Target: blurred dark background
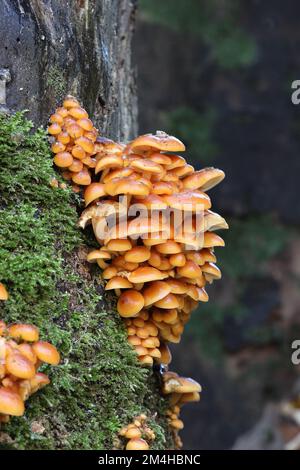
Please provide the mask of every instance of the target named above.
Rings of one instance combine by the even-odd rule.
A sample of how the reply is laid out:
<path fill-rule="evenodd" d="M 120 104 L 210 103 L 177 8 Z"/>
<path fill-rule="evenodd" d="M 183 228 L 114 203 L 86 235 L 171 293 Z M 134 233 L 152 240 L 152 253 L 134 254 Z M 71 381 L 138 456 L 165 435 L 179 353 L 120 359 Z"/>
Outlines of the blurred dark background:
<path fill-rule="evenodd" d="M 219 234 L 226 239 L 226 247 L 217 249 L 218 262 L 224 277 L 209 288 L 210 302 L 199 306 L 185 332 L 181 344 L 174 347 L 171 369 L 199 380 L 204 389 L 200 403 L 187 406 L 182 413 L 186 428 L 181 433 L 185 449 L 276 448 L 299 447 L 299 367 L 291 363 L 291 341 L 300 338 L 300 206 L 299 202 L 300 148 L 300 107 L 291 102 L 292 82 L 300 78 L 300 3 L 295 0 L 140 0 L 134 49 L 135 61 L 138 70 L 139 126 L 140 133 L 164 130 L 182 139 L 187 145 L 188 158 L 197 170 L 207 165 L 223 168 L 227 176 L 220 186 L 212 190 L 213 209 L 225 216 L 230 225 L 230 230 Z"/>

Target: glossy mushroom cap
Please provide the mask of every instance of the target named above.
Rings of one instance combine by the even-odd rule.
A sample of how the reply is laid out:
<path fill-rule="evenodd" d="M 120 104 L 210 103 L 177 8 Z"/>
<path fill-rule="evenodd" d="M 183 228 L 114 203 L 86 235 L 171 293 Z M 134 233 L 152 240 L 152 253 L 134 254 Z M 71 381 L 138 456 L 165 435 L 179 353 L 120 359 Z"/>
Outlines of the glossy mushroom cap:
<path fill-rule="evenodd" d="M 132 141 L 130 145 L 131 149 L 136 151 L 137 150 L 141 151 L 145 150 L 154 149 L 170 152 L 180 152 L 185 150 L 185 146 L 180 140 L 161 131 L 157 131 L 156 134 L 146 134 L 139 137 Z"/>
<path fill-rule="evenodd" d="M 18 340 L 22 340 L 30 342 L 34 342 L 39 340 L 39 330 L 35 326 L 28 324 L 15 324 L 10 326 L 8 331 L 10 336 L 15 339 Z"/>
<path fill-rule="evenodd" d="M 165 297 L 170 293 L 171 289 L 167 282 L 161 281 L 156 281 L 148 283 L 147 283 L 145 288 L 143 289 L 142 293 L 144 297 L 144 301 L 145 307 L 151 305 Z"/>
<path fill-rule="evenodd" d="M 126 450 L 149 450 L 149 446 L 147 442 L 143 439 L 134 438 L 129 440 L 126 446 Z"/>
<path fill-rule="evenodd" d="M 9 296 L 6 288 L 4 285 L 5 284 L 0 283 L 0 300 L 4 300 L 4 301 L 8 299 Z"/>
<path fill-rule="evenodd" d="M 166 278 L 169 276 L 155 268 L 151 267 L 140 267 L 135 270 L 128 275 L 128 280 L 133 283 L 143 283 L 157 280 L 161 280 Z"/>
<path fill-rule="evenodd" d="M 141 311 L 144 306 L 144 299 L 141 293 L 133 289 L 129 289 L 122 293 L 119 298 L 118 302 L 117 307 L 119 314 L 123 317 L 133 317 L 137 315 Z"/>
<path fill-rule="evenodd" d="M 10 388 L 0 387 L 0 413 L 15 416 L 23 416 L 25 409 L 23 401 L 17 393 L 9 389 Z"/>
<path fill-rule="evenodd" d="M 47 342 L 43 341 L 39 341 L 35 343 L 34 342 L 33 349 L 39 360 L 46 363 L 53 365 L 58 365 L 60 361 L 60 355 L 56 348 L 51 344 Z"/>

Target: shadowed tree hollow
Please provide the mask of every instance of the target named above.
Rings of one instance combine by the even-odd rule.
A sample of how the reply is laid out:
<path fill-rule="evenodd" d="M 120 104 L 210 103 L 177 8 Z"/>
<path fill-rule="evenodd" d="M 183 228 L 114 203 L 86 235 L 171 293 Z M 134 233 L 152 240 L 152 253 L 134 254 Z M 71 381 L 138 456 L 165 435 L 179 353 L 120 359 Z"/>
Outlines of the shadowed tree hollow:
<path fill-rule="evenodd" d="M 6 285 L 10 295 L 8 302 L 0 302 L 0 318 L 7 322 L 33 323 L 39 327 L 42 338 L 56 345 L 62 356 L 61 365 L 55 368 L 44 367 L 52 383 L 27 400 L 25 416 L 13 418 L 0 428 L 0 447 L 17 449 L 111 449 L 118 445 L 117 431 L 140 413 L 145 413 L 156 436 L 153 448 L 160 449 L 173 447 L 164 415 L 167 403 L 160 396 L 159 378 L 152 370 L 141 367 L 132 348 L 128 344 L 125 328 L 116 311 L 114 297 L 104 293 L 99 268 L 86 264 L 86 254 L 95 244 L 93 234 L 87 230 L 84 234 L 77 226 L 78 215 L 82 209 L 81 198 L 69 189 L 54 188 L 49 184 L 54 177 L 62 181 L 53 167 L 46 132 L 38 127 L 45 127 L 49 116 L 60 103 L 65 94 L 74 94 L 89 113 L 102 135 L 123 140 L 129 139 L 136 131 L 136 106 L 135 85 L 131 61 L 131 40 L 134 23 L 135 2 L 127 0 L 76 0 L 65 2 L 57 0 L 6 0 L 0 3 L 0 93 L 2 112 L 0 116 L 0 158 L 1 162 L 0 185 L 0 280 Z M 34 122 L 34 130 L 28 118 Z"/>

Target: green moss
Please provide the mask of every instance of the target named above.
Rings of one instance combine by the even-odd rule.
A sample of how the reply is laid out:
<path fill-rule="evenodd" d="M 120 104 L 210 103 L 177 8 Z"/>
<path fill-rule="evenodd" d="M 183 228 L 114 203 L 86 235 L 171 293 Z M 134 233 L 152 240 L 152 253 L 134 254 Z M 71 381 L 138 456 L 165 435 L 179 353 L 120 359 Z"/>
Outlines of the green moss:
<path fill-rule="evenodd" d="M 132 349 L 128 344 L 125 328 L 115 309 L 114 299 L 104 294 L 97 269 L 92 272 L 84 260 L 87 248 L 91 243 L 91 237 L 81 232 L 76 226 L 79 199 L 68 189 L 52 188 L 49 183 L 53 177 L 60 178 L 53 168 L 45 132 L 40 129 L 31 134 L 31 123 L 25 119 L 21 112 L 9 118 L 0 116 L 0 158 L 1 162 L 0 183 L 1 202 L 0 209 L 0 279 L 7 287 L 10 294 L 9 300 L 0 304 L 0 317 L 9 323 L 17 321 L 34 323 L 41 329 L 41 337 L 55 343 L 62 355 L 62 364 L 55 368 L 44 366 L 51 379 L 51 385 L 31 397 L 26 403 L 26 414 L 22 417 L 13 419 L 1 429 L 13 440 L 11 446 L 20 449 L 111 449 L 118 429 L 132 420 L 138 414 L 143 412 L 152 418 L 157 437 L 153 448 L 164 448 L 166 440 L 171 445 L 164 416 L 165 402 L 159 395 L 159 387 L 153 372 L 140 366 Z"/>
<path fill-rule="evenodd" d="M 51 66 L 48 71 L 47 76 L 46 82 L 46 86 L 52 90 L 57 99 L 63 99 L 66 94 L 66 81 L 64 77 L 64 71 L 58 67 L 56 66 Z"/>

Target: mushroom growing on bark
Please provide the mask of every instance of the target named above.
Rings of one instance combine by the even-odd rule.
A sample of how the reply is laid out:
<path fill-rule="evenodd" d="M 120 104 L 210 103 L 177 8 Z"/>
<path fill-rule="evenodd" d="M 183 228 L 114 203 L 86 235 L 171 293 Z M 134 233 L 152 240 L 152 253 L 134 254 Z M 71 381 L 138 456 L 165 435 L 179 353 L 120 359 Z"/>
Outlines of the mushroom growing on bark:
<path fill-rule="evenodd" d="M 25 411 L 24 402 L 33 394 L 46 385 L 50 383 L 49 378 L 44 374 L 37 371 L 42 362 L 57 366 L 60 361 L 60 355 L 56 348 L 51 344 L 43 341 L 39 341 L 39 329 L 33 325 L 27 324 L 15 324 L 7 326 L 4 321 L 0 321 L 0 422 L 5 423 L 9 421 L 10 416 L 22 416 Z"/>
<path fill-rule="evenodd" d="M 209 298 L 204 286 L 221 277 L 214 252 L 215 247 L 224 245 L 224 240 L 213 231 L 229 228 L 224 218 L 211 211 L 211 200 L 206 192 L 224 179 L 224 171 L 213 168 L 205 168 L 197 171 L 177 152 L 183 152 L 186 148 L 180 140 L 161 131 L 140 136 L 127 144 L 115 142 L 99 136 L 87 114 L 75 98 L 68 96 L 62 106 L 51 117 L 48 131 L 51 136 L 55 164 L 64 170 L 64 176 L 80 187 L 85 187 L 84 200 L 86 208 L 79 219 L 79 225 L 82 229 L 90 222 L 100 248 L 88 254 L 87 261 L 96 262 L 103 271 L 102 276 L 107 283 L 105 290 L 114 290 L 118 298 L 117 311 L 124 320 L 129 342 L 135 350 L 142 366 L 150 367 L 155 363 L 167 365 L 172 361 L 168 343 L 178 343 L 192 312 L 200 302 L 207 302 Z M 189 379 L 183 379 L 169 372 L 173 378 L 164 377 L 163 394 L 171 395 L 170 426 L 177 435 L 183 424 L 178 417 L 181 404 L 199 399 L 200 386 Z M 131 429 L 128 449 L 138 448 L 145 449 L 143 439 L 138 431 Z"/>

